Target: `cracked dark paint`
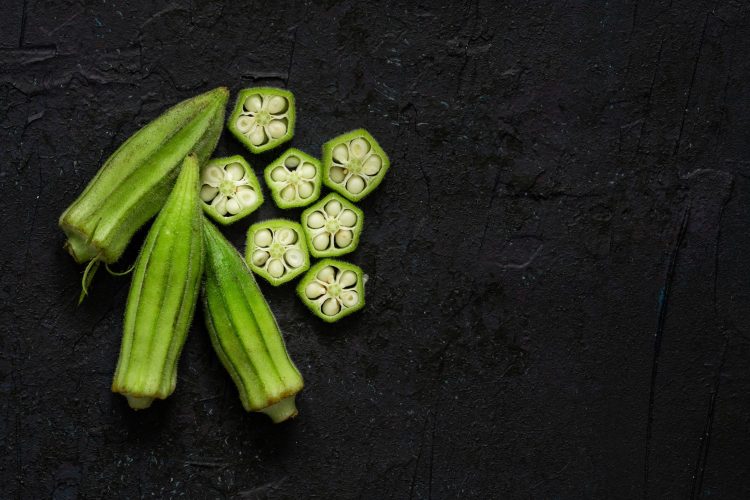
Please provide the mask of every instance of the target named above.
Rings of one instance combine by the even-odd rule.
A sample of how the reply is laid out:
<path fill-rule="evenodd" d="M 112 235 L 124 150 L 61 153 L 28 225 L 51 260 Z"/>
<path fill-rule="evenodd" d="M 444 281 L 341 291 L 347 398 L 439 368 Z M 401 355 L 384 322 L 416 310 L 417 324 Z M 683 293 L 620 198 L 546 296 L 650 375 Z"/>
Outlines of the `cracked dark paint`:
<path fill-rule="evenodd" d="M 140 8 L 125 4 L 27 0 L 10 4 L 0 25 L 0 97 L 2 256 L 0 364 L 0 480 L 3 498 L 191 497 L 196 498 L 580 498 L 749 497 L 750 328 L 749 131 L 750 12 L 741 2 L 666 2 L 500 4 L 486 0 L 418 6 L 345 1 L 257 3 L 252 7 L 222 2 L 160 2 Z M 314 153 L 327 138 L 360 125 L 374 133 L 394 162 L 382 186 L 362 203 L 368 222 L 353 260 L 369 273 L 367 308 L 331 328 L 309 315 L 288 287 L 264 287 L 307 384 L 299 403 L 300 419 L 277 427 L 242 411 L 235 389 L 213 354 L 199 315 L 187 342 L 175 395 L 146 412 L 132 413 L 109 388 L 119 345 L 128 280 L 99 273 L 90 299 L 76 309 L 80 270 L 64 252 L 56 220 L 117 145 L 171 104 L 219 84 L 237 89 L 261 83 L 288 87 L 297 94 L 299 121 L 294 146 Z M 228 134 L 216 154 L 245 153 Z M 279 152 L 247 157 L 258 172 Z M 142 232 L 120 262 L 123 268 L 135 259 Z M 240 246 L 247 222 L 225 231 Z M 251 220 L 278 215 L 269 202 Z"/>

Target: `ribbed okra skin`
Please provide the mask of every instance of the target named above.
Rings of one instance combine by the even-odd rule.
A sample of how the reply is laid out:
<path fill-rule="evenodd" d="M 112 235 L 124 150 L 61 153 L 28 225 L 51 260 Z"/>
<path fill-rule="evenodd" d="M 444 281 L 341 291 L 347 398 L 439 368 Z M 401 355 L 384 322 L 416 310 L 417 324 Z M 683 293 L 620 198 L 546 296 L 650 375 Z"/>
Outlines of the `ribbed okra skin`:
<path fill-rule="evenodd" d="M 138 131 L 119 147 L 105 163 L 83 192 L 60 217 L 59 224 L 68 237 L 66 247 L 77 262 L 82 263 L 96 258 L 107 263 L 115 262 L 121 255 L 134 233 L 162 207 L 176 179 L 180 163 L 191 151 L 196 153 L 199 163 L 204 163 L 214 150 L 223 126 L 228 89 L 220 87 L 176 105 Z"/>
<path fill-rule="evenodd" d="M 198 295 L 204 260 L 203 217 L 198 192 L 199 166 L 197 156 L 191 154 L 184 160 L 177 182 L 150 230 L 137 260 L 127 302 L 121 350 L 111 390 L 125 395 L 131 407 L 137 409 L 147 408 L 155 398 L 164 399 L 174 391 L 176 383 L 177 362 L 189 329 Z"/>
<path fill-rule="evenodd" d="M 214 349 L 238 388 L 241 401 L 246 410 L 266 413 L 277 423 L 296 415 L 295 395 L 303 389 L 303 379 L 288 355 L 282 336 L 274 316 L 254 278 L 238 251 L 225 239 L 213 224 L 205 220 L 203 226 L 206 248 L 206 261 L 203 293 L 204 315 Z"/>

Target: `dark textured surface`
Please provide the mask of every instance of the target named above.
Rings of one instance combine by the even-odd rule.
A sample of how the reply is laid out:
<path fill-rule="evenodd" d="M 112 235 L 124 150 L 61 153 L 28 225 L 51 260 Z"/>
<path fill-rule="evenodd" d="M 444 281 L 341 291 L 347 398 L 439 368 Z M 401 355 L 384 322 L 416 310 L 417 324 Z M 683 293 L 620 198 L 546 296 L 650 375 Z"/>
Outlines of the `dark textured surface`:
<path fill-rule="evenodd" d="M 137 8 L 122 2 L 2 1 L 0 28 L 2 314 L 0 350 L 0 493 L 1 498 L 506 498 L 750 498 L 750 211 L 750 90 L 750 11 L 743 2 L 449 2 L 444 5 L 362 2 L 153 2 Z M 390 154 L 394 164 L 382 186 L 361 204 L 368 217 L 356 261 L 370 274 L 367 309 L 331 327 L 309 315 L 289 287 L 264 288 L 307 384 L 297 420 L 277 427 L 242 411 L 234 388 L 210 348 L 200 314 L 186 344 L 175 395 L 145 412 L 133 413 L 109 388 L 116 358 L 129 279 L 98 273 L 91 298 L 76 309 L 81 270 L 64 251 L 56 220 L 118 144 L 172 103 L 221 84 L 237 89 L 258 84 L 285 86 L 297 94 L 299 122 L 293 145 L 314 153 L 327 138 L 354 127 L 367 127 Z M 279 213 L 268 202 L 260 212 L 226 231 L 239 246 L 249 222 Z M 243 153 L 237 141 L 225 135 L 216 153 Z M 278 151 L 249 159 L 258 172 Z M 142 232 L 119 266 L 133 262 Z"/>

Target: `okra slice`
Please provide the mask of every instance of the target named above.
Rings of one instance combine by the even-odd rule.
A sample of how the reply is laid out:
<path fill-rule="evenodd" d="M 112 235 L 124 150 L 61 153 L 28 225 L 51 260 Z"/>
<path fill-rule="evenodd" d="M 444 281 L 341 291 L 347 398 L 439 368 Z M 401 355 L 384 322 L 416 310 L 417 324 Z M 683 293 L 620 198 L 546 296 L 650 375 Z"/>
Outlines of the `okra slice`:
<path fill-rule="evenodd" d="M 206 248 L 206 260 L 203 293 L 204 314 L 213 347 L 238 388 L 243 407 L 248 411 L 266 413 L 277 423 L 297 415 L 295 396 L 303 387 L 303 379 L 288 355 L 279 327 L 252 274 L 238 252 L 209 221 L 204 221 L 203 229 Z"/>
<path fill-rule="evenodd" d="M 222 225 L 230 224 L 252 213 L 263 203 L 264 199 L 260 185 L 251 167 L 242 156 L 237 155 L 230 157 L 213 159 L 204 166 L 201 172 L 201 184 L 200 195 L 205 213 Z"/>
<path fill-rule="evenodd" d="M 369 132 L 363 129 L 358 129 L 339 136 L 327 142 L 323 146 L 322 164 L 324 168 L 323 181 L 326 186 L 353 201 L 359 201 L 375 189 L 381 182 L 390 165 L 389 159 L 381 147 Z"/>
<path fill-rule="evenodd" d="M 176 384 L 177 363 L 191 323 L 199 290 L 204 258 L 204 245 L 202 233 L 203 218 L 198 196 L 199 165 L 197 156 L 191 155 L 184 160 L 179 177 L 163 208 L 150 229 L 137 260 L 127 301 L 121 349 L 111 391 L 123 394 L 132 408 L 141 409 L 149 407 L 155 398 L 164 399 L 174 391 Z"/>
<path fill-rule="evenodd" d="M 302 226 L 306 236 L 310 253 L 316 257 L 330 257 L 339 256 L 354 251 L 358 244 L 363 225 L 364 216 L 362 211 L 354 205 L 335 193 L 332 193 L 303 212 L 301 218 Z"/>
<path fill-rule="evenodd" d="M 272 197 L 279 208 L 285 209 L 306 206 L 318 199 L 320 195 L 322 172 L 319 160 L 295 148 L 290 148 L 272 163 L 265 168 L 264 175 L 267 184 L 271 192 Z"/>
<path fill-rule="evenodd" d="M 351 263 L 333 259 L 323 259 L 311 268 L 298 284 L 297 292 L 305 305 L 317 316 L 327 322 L 334 322 L 364 307 L 365 303 L 364 286 L 365 276 L 361 268 Z"/>
<path fill-rule="evenodd" d="M 255 87 L 240 91 L 234 110 L 228 121 L 228 128 L 250 151 L 257 154 L 274 148 L 292 138 L 295 124 L 295 102 L 293 94 L 286 90 L 270 87 Z"/>
<path fill-rule="evenodd" d="M 275 286 L 288 282 L 309 268 L 310 262 L 305 237 L 300 224 L 292 221 L 281 219 L 274 219 L 253 224 L 247 232 L 246 259 L 253 271 Z"/>
<path fill-rule="evenodd" d="M 177 178 L 182 161 L 192 150 L 196 153 L 199 163 L 204 163 L 214 150 L 223 126 L 228 89 L 221 87 L 176 105 L 135 133 L 112 154 L 83 192 L 61 215 L 59 224 L 67 236 L 66 248 L 79 264 L 94 259 L 113 264 L 120 257 L 134 233 L 158 212 L 164 204 Z"/>

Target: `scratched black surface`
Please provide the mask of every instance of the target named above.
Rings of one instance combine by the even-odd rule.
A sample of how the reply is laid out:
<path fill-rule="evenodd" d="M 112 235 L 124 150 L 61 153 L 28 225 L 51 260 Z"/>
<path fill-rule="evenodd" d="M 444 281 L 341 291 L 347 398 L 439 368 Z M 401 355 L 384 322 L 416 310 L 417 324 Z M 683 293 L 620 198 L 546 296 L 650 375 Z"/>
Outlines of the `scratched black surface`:
<path fill-rule="evenodd" d="M 0 497 L 7 498 L 677 498 L 748 498 L 750 494 L 750 230 L 750 93 L 750 15 L 744 2 L 442 2 L 229 2 L 95 2 L 3 0 L 0 27 L 2 327 L 0 342 Z M 297 94 L 299 122 L 293 145 L 314 152 L 332 135 L 361 125 L 371 130 L 390 154 L 394 164 L 383 185 L 361 205 L 368 217 L 360 248 L 351 258 L 370 274 L 366 310 L 329 328 L 306 312 L 288 287 L 264 288 L 306 381 L 298 420 L 276 427 L 242 411 L 234 388 L 210 348 L 200 313 L 187 341 L 173 397 L 137 414 L 108 390 L 118 349 L 128 279 L 98 274 L 91 299 L 75 307 L 81 270 L 66 254 L 56 220 L 118 144 L 172 103 L 222 84 L 237 89 L 259 84 L 287 87 Z M 226 135 L 216 154 L 242 153 L 242 146 Z M 241 247 L 247 219 L 226 232 Z M 121 261 L 123 267 L 134 260 L 142 232 Z M 248 158 L 259 172 L 274 153 Z M 251 221 L 279 214 L 269 202 Z"/>

